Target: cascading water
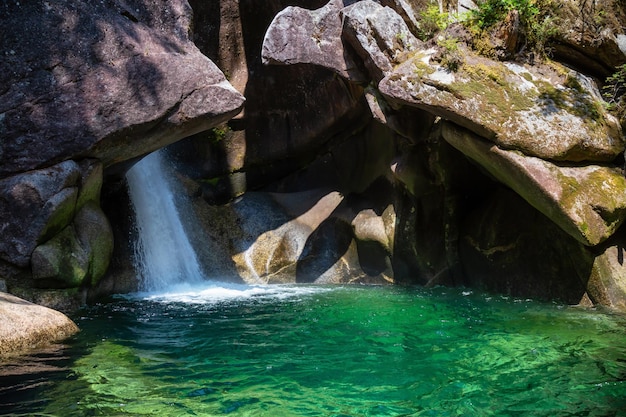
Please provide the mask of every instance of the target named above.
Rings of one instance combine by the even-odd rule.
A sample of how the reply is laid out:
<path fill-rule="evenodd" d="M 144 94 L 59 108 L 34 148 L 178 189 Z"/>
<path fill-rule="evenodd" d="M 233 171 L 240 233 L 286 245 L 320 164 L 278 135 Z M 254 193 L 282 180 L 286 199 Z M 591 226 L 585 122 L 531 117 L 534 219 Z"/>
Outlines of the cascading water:
<path fill-rule="evenodd" d="M 140 276 L 140 291 L 161 291 L 178 284 L 194 284 L 203 281 L 203 274 L 197 256 L 185 231 L 175 199 L 183 199 L 184 194 L 178 190 L 167 168 L 162 151 L 157 151 L 145 157 L 128 171 L 126 177 L 137 223 L 138 239 L 135 252 L 135 266 Z"/>

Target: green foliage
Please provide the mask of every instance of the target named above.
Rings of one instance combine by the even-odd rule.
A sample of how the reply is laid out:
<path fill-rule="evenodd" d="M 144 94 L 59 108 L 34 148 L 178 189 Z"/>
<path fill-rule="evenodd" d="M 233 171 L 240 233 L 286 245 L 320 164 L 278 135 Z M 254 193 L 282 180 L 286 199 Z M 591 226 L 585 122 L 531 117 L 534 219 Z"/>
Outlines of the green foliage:
<path fill-rule="evenodd" d="M 440 61 L 440 63 L 450 71 L 455 73 L 463 63 L 463 59 L 461 54 L 459 51 L 458 40 L 454 37 L 445 36 L 437 39 L 437 44 L 441 49 L 442 55 Z"/>
<path fill-rule="evenodd" d="M 218 143 L 222 141 L 226 136 L 230 129 L 227 125 L 225 125 L 221 126 L 215 127 L 207 131 L 207 139 L 212 143 Z"/>
<path fill-rule="evenodd" d="M 466 25 L 479 36 L 484 36 L 484 31 L 503 21 L 511 11 L 516 10 L 519 14 L 521 29 L 526 38 L 527 46 L 536 53 L 542 56 L 546 55 L 545 47 L 548 40 L 558 34 L 558 26 L 554 11 L 554 4 L 552 0 L 482 0 L 477 3 L 478 8 L 471 12 L 470 18 L 466 20 Z"/>
<path fill-rule="evenodd" d="M 538 17 L 541 12 L 540 3 L 536 0 L 482 0 L 477 3 L 478 8 L 472 11 L 473 22 L 481 29 L 486 29 L 503 20 L 511 10 L 516 10 L 519 12 L 522 23 L 530 23 Z"/>
<path fill-rule="evenodd" d="M 527 41 L 534 51 L 538 53 L 542 56 L 547 55 L 546 50 L 546 44 L 550 39 L 555 37 L 558 33 L 558 25 L 555 18 L 549 14 L 538 19 L 527 22 L 526 33 Z"/>
<path fill-rule="evenodd" d="M 603 88 L 603 96 L 607 102 L 609 110 L 613 111 L 620 119 L 624 125 L 626 122 L 626 63 L 617 68 L 615 73 L 610 76 L 606 79 L 606 83 Z"/>
<path fill-rule="evenodd" d="M 431 4 L 425 10 L 420 13 L 420 32 L 419 37 L 423 40 L 430 39 L 438 32 L 446 29 L 450 21 L 448 13 L 440 11 L 439 7 L 435 4 Z"/>

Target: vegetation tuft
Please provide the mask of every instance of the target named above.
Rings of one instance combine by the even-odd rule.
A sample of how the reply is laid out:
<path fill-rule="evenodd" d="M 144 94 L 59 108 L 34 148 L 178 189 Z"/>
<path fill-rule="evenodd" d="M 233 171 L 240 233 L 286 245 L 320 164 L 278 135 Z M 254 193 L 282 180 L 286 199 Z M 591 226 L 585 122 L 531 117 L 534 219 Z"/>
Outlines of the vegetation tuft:
<path fill-rule="evenodd" d="M 454 37 L 444 36 L 437 39 L 437 45 L 440 47 L 441 53 L 440 63 L 451 72 L 456 72 L 463 63 L 463 58 L 459 50 L 458 39 Z"/>
<path fill-rule="evenodd" d="M 626 126 L 626 63 L 617 68 L 615 73 L 608 77 L 603 88 L 603 98 L 607 101 L 609 110 L 615 113 L 620 120 L 621 124 Z"/>
<path fill-rule="evenodd" d="M 421 40 L 427 40 L 433 38 L 435 34 L 446 29 L 450 21 L 450 17 L 448 13 L 440 11 L 438 4 L 430 4 L 425 10 L 420 13 L 420 26 L 419 28 L 420 32 L 418 35 Z"/>
<path fill-rule="evenodd" d="M 553 0 L 483 0 L 477 2 L 477 8 L 471 11 L 469 18 L 465 20 L 465 24 L 478 39 L 485 39 L 485 33 L 499 23 L 504 21 L 509 13 L 514 10 L 519 13 L 521 32 L 525 39 L 525 48 L 542 57 L 550 54 L 546 47 L 546 43 L 558 34 L 558 28 L 556 14 L 556 5 Z M 482 50 L 486 50 L 483 44 Z"/>

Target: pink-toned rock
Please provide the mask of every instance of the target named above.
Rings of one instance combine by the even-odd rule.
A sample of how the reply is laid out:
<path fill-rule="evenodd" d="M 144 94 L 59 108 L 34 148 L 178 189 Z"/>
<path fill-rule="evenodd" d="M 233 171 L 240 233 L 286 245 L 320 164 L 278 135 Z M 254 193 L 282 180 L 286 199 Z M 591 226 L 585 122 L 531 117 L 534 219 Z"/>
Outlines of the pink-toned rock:
<path fill-rule="evenodd" d="M 232 88 L 220 70 L 196 48 L 189 38 L 192 9 L 185 0 L 165 1 L 136 0 L 87 3 L 60 0 L 52 2 L 4 2 L 0 9 L 2 32 L 0 39 L 0 131 L 2 138 L 0 149 L 0 177 L 51 165 L 60 161 L 88 156 L 100 159 L 107 166 L 141 155 L 226 121 L 240 111 L 244 100 L 241 94 Z"/>
<path fill-rule="evenodd" d="M 331 0 L 325 7 L 315 10 L 309 10 L 293 6 L 287 7 L 275 16 L 265 35 L 262 50 L 262 59 L 264 64 L 315 64 L 332 70 L 347 79 L 357 82 L 367 81 L 365 77 L 358 68 L 350 50 L 345 47 L 341 37 L 343 27 L 340 12 L 348 0 Z"/>
<path fill-rule="evenodd" d="M 391 73 L 394 67 L 404 61 L 409 53 L 419 47 L 422 43 L 413 35 L 404 21 L 393 9 L 381 5 L 371 0 L 364 0 L 344 8 L 341 13 L 344 27 L 343 36 L 359 54 L 372 79 L 377 82 L 385 76 Z"/>

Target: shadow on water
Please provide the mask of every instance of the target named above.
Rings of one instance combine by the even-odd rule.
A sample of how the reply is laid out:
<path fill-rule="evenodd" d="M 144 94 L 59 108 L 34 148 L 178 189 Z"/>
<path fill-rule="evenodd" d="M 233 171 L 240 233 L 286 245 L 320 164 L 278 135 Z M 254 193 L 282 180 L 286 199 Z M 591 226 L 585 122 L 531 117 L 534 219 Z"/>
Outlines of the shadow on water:
<path fill-rule="evenodd" d="M 71 367 L 74 360 L 67 345 L 57 344 L 35 350 L 24 355 L 12 358 L 0 358 L 0 415 L 27 415 L 34 410 L 43 409 L 49 400 L 46 396 L 42 396 L 41 392 L 53 386 L 58 381 L 74 377 L 71 371 Z"/>

